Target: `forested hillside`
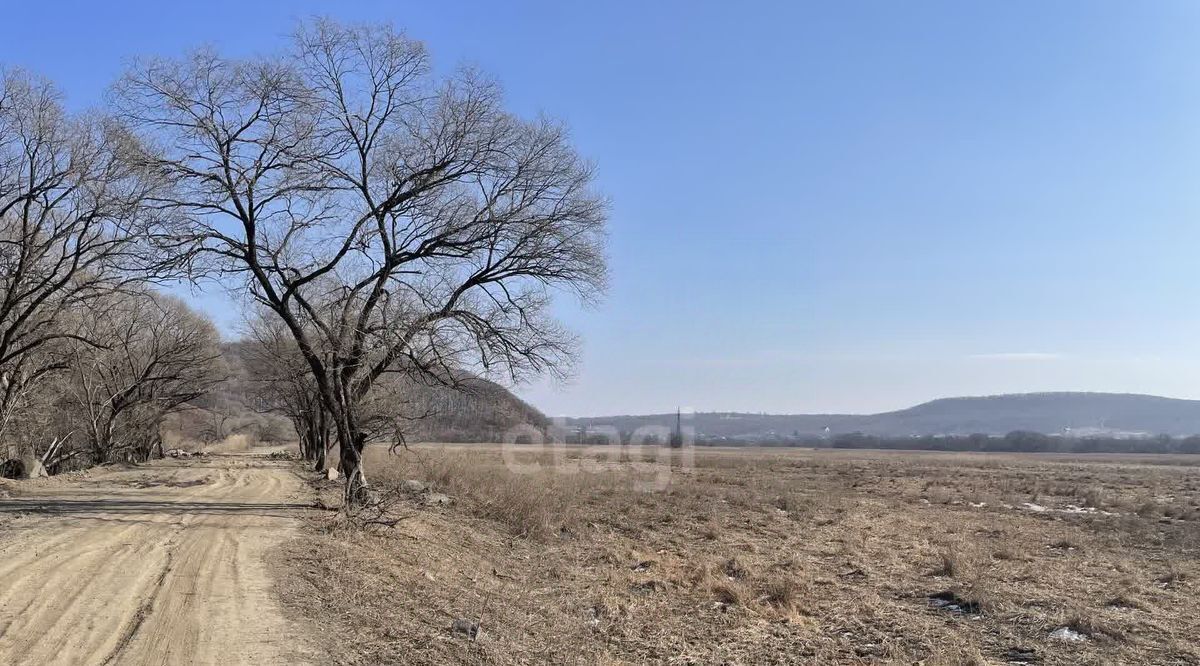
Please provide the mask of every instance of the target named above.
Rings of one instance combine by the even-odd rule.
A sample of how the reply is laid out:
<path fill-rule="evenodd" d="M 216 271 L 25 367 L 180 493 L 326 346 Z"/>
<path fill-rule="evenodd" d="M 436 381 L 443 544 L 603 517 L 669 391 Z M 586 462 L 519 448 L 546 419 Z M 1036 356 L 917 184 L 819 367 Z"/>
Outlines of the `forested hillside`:
<path fill-rule="evenodd" d="M 499 384 L 459 372 L 453 383 L 423 383 L 396 376 L 387 378 L 381 385 L 381 398 L 371 402 L 374 413 L 392 427 L 378 433 L 380 437 L 394 437 L 397 428 L 407 441 L 469 442 L 499 441 L 507 430 L 523 424 L 544 427 L 548 421 L 540 411 L 521 400 Z M 297 432 L 287 413 L 288 405 L 277 398 L 290 389 L 283 378 L 271 369 L 256 368 L 255 341 L 238 341 L 221 344 L 220 353 L 228 379 L 172 416 L 166 427 L 174 441 L 214 444 L 230 437 L 244 437 L 247 441 L 288 442 L 297 440 Z"/>
<path fill-rule="evenodd" d="M 1146 437 L 1162 434 L 1181 436 L 1200 434 L 1200 401 L 1131 394 L 1085 393 L 1038 393 L 940 399 L 897 411 L 865 415 L 835 414 L 806 414 L 782 415 L 724 412 L 712 412 L 684 415 L 685 425 L 693 428 L 699 438 L 714 441 L 763 441 L 799 439 L 854 433 L 880 437 L 909 437 L 983 434 L 997 436 L 1016 431 L 1024 431 L 1069 437 Z M 610 425 L 623 432 L 631 432 L 644 425 L 674 425 L 675 413 L 652 415 L 602 417 L 570 419 L 567 424 L 573 428 Z"/>

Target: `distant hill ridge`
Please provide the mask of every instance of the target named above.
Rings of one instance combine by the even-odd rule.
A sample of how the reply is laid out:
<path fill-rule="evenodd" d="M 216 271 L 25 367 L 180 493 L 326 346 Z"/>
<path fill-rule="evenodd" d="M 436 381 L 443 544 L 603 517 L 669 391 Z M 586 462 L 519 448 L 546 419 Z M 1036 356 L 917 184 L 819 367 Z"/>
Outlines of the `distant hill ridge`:
<path fill-rule="evenodd" d="M 1128 436 L 1166 434 L 1180 436 L 1200 434 L 1200 401 L 1138 394 L 1079 392 L 1048 392 L 937 399 L 901 410 L 869 415 L 829 414 L 778 415 L 726 412 L 708 412 L 685 416 L 685 424 L 693 426 L 699 435 L 719 438 L 746 439 L 819 435 L 825 432 L 835 434 L 859 432 L 865 434 L 888 437 L 983 434 L 1000 435 L 1019 430 L 1049 434 L 1083 436 L 1095 435 Z M 626 433 L 644 425 L 672 425 L 676 416 L 671 413 L 567 419 L 570 426 L 611 425 Z"/>

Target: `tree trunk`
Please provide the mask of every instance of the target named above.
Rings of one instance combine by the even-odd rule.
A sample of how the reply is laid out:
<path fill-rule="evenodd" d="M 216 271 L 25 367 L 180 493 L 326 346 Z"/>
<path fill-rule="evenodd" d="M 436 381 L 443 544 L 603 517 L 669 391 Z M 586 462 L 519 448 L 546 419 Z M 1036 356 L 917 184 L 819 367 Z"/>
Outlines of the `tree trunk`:
<path fill-rule="evenodd" d="M 365 435 L 355 432 L 350 438 L 350 446 L 340 445 L 340 468 L 345 477 L 345 484 L 344 497 L 347 507 L 360 506 L 366 503 L 368 498 L 368 486 L 365 476 L 362 463 L 362 452 L 365 445 Z"/>
<path fill-rule="evenodd" d="M 302 416 L 295 419 L 296 428 L 300 435 L 300 445 L 303 459 L 312 463 L 312 470 L 322 473 L 326 468 L 329 451 L 331 447 L 325 408 L 319 403 Z"/>
<path fill-rule="evenodd" d="M 318 392 L 324 410 L 319 410 L 324 432 L 328 432 L 331 424 L 336 434 L 339 451 L 339 469 L 345 480 L 343 500 L 345 510 L 365 504 L 368 497 L 368 486 L 362 467 L 362 454 L 366 441 L 366 434 L 361 432 L 356 411 L 356 396 L 346 386 L 350 378 L 349 373 L 332 372 L 308 349 L 302 343 L 301 348 L 317 378 Z"/>
<path fill-rule="evenodd" d="M 306 423 L 300 423 L 301 419 L 295 419 L 293 423 L 298 433 L 299 439 L 299 446 L 301 458 L 305 460 L 312 460 L 312 455 L 311 434 L 310 429 Z M 309 419 L 302 419 L 306 421 Z"/>
<path fill-rule="evenodd" d="M 362 464 L 362 454 L 366 441 L 366 434 L 361 432 L 354 406 L 346 402 L 338 405 L 338 410 L 334 415 L 338 438 L 340 471 L 344 476 L 344 504 L 347 509 L 365 504 L 368 498 L 368 487 Z"/>

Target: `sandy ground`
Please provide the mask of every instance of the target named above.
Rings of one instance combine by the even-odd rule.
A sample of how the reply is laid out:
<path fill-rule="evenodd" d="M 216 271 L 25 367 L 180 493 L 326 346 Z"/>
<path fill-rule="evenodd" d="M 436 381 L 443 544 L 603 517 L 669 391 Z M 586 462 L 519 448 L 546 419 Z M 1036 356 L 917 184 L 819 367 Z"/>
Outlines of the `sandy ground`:
<path fill-rule="evenodd" d="M 0 497 L 0 664 L 302 664 L 317 661 L 282 615 L 273 595 L 265 557 L 269 548 L 294 535 L 304 505 L 302 485 L 289 463 L 248 455 L 224 455 L 188 460 L 165 460 L 134 468 L 97 470 L 75 479 L 58 478 L 21 484 L 13 497 Z"/>

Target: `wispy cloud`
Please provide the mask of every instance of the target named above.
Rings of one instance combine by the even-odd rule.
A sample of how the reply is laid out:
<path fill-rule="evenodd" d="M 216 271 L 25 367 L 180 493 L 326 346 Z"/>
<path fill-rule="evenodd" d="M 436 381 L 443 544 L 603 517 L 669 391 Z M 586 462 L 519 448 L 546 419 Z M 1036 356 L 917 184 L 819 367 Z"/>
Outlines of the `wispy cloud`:
<path fill-rule="evenodd" d="M 680 367 L 705 368 L 746 368 L 771 365 L 811 363 L 872 364 L 887 364 L 924 362 L 932 360 L 952 360 L 944 356 L 921 354 L 906 355 L 879 353 L 803 353 L 768 350 L 743 355 L 704 357 L 653 359 L 650 363 Z M 992 362 L 1047 362 L 1068 359 L 1069 355 L 1053 352 L 998 352 L 970 354 L 960 357 L 968 360 Z"/>
<path fill-rule="evenodd" d="M 784 350 L 763 350 L 745 355 L 723 357 L 664 358 L 652 362 L 675 366 L 702 367 L 740 367 L 773 366 L 788 364 L 823 363 L 887 363 L 919 360 L 921 357 L 892 354 L 832 352 L 807 353 Z"/>
<path fill-rule="evenodd" d="M 1049 361 L 1063 359 L 1064 355 L 1058 353 L 1038 352 L 1004 352 L 1000 353 L 993 353 L 973 354 L 968 356 L 969 359 L 977 360 L 996 361 Z"/>

